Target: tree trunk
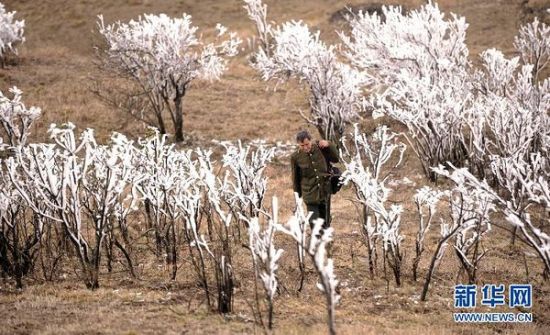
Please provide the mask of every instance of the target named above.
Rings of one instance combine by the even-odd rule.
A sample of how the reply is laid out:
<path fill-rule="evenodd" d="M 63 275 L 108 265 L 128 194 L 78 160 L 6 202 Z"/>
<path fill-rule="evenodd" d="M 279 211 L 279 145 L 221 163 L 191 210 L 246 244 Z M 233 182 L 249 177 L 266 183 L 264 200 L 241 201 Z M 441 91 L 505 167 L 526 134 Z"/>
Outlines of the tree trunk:
<path fill-rule="evenodd" d="M 418 240 L 417 242 L 416 240 L 415 247 L 416 255 L 413 261 L 412 273 L 413 275 L 413 281 L 415 281 L 415 283 L 418 279 L 418 268 L 421 258 L 421 256 L 423 252 L 423 248 Z"/>
<path fill-rule="evenodd" d="M 184 141 L 183 126 L 183 111 L 182 100 L 186 91 L 184 87 L 181 92 L 177 92 L 176 96 L 174 99 L 175 108 L 174 113 L 175 113 L 174 122 L 175 141 L 180 142 Z"/>
<path fill-rule="evenodd" d="M 159 112 L 154 113 L 156 114 L 157 121 L 159 132 L 163 135 L 167 133 L 166 131 L 166 127 L 161 113 Z"/>
<path fill-rule="evenodd" d="M 458 230 L 461 226 L 459 225 L 454 229 L 446 236 L 440 240 L 438 244 L 435 252 L 432 258 L 426 278 L 421 295 L 421 301 L 426 301 L 428 291 L 431 280 L 435 270 L 435 266 L 439 253 L 443 246 Z"/>

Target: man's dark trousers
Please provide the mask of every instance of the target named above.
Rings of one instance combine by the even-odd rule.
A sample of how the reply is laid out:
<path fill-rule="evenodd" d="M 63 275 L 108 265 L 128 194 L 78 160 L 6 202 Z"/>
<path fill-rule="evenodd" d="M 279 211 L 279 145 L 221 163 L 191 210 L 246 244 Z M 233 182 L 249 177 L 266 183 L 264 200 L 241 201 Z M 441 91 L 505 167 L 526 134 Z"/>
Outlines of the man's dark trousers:
<path fill-rule="evenodd" d="M 330 211 L 330 198 L 325 202 L 318 204 L 306 204 L 308 212 L 313 212 L 309 220 L 310 228 L 313 229 L 313 223 L 316 219 L 320 218 L 324 220 L 323 227 L 324 229 L 330 227 L 331 220 Z"/>

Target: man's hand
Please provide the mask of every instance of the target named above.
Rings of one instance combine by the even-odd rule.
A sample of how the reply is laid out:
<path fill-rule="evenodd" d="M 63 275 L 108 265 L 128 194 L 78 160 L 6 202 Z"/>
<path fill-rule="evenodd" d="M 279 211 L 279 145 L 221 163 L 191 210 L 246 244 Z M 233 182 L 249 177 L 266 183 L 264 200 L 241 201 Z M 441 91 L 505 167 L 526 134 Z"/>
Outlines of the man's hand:
<path fill-rule="evenodd" d="M 319 148 L 324 149 L 322 148 L 327 148 L 329 146 L 329 142 L 326 140 L 320 140 L 318 143 Z"/>

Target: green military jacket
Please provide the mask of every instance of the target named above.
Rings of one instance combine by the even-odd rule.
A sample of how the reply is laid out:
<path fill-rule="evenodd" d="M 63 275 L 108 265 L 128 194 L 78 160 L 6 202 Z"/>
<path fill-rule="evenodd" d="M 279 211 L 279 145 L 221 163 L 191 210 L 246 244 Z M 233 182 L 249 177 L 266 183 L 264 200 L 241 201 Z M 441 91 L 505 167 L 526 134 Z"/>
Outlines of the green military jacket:
<path fill-rule="evenodd" d="M 323 149 L 319 148 L 317 142 L 314 142 L 309 153 L 298 150 L 291 155 L 291 166 L 292 172 L 293 190 L 301 196 L 305 203 L 314 205 L 326 201 L 330 195 L 330 182 L 327 164 L 326 160 L 336 164 L 339 161 L 337 148 L 333 143 L 329 143 L 328 147 Z"/>

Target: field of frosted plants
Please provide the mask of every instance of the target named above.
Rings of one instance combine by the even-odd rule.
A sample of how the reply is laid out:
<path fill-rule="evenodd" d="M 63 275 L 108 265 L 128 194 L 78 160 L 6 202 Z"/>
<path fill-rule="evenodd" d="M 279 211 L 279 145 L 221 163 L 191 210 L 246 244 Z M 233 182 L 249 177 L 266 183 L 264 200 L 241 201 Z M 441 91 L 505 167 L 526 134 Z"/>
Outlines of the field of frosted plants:
<path fill-rule="evenodd" d="M 537 334 L 549 333 L 550 317 L 550 5 L 538 1 L 470 2 L 452 7 L 454 2 L 410 1 L 377 3 L 328 1 L 263 1 L 259 0 L 187 2 L 118 1 L 114 4 L 79 0 L 58 11 L 61 1 L 49 0 L 47 5 L 26 1 L 0 3 L 0 294 L 1 334 L 58 333 L 92 334 L 239 333 Z M 321 218 L 311 225 L 305 203 L 292 188 L 289 156 L 296 150 L 295 133 L 307 128 L 314 137 L 336 144 L 339 151 L 342 189 L 332 196 L 332 225 L 325 230 Z M 488 33 L 475 24 L 492 21 L 484 10 L 489 7 L 495 21 L 507 6 L 526 8 L 519 17 L 515 10 L 503 15 L 517 24 L 512 35 L 495 34 L 496 45 L 484 45 L 478 37 Z M 455 317 L 471 311 L 483 316 L 498 314 L 508 319 L 463 322 Z M 482 14 L 474 17 L 471 38 L 469 17 L 460 13 L 471 9 Z M 530 289 L 527 296 L 515 296 L 516 286 Z M 49 18 L 49 11 L 60 13 L 57 22 Z M 64 27 L 79 34 L 62 33 Z"/>

